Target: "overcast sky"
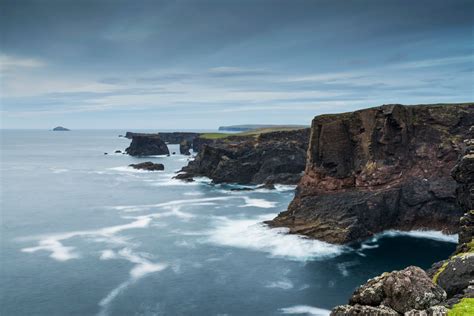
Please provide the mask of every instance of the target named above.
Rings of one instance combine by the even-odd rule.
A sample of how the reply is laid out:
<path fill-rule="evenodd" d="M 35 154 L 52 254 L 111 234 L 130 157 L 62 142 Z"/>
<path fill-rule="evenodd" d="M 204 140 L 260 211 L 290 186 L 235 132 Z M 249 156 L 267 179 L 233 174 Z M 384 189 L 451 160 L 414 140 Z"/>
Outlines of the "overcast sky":
<path fill-rule="evenodd" d="M 321 1 L 297 0 L 140 1 L 0 0 L 0 62 L 1 124 L 3 128 L 49 128 L 60 125 L 72 128 L 133 128 L 174 129 L 215 128 L 221 125 L 253 123 L 309 124 L 316 114 L 340 112 L 390 103 L 416 104 L 473 101 L 474 69 L 473 45 L 474 1 L 452 0 L 397 0 Z"/>

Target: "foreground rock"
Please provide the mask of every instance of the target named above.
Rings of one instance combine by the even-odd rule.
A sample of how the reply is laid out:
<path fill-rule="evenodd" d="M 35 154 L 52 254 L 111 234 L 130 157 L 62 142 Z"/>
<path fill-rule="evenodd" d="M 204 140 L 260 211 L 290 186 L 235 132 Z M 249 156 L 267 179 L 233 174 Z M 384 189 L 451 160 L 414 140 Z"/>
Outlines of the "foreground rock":
<path fill-rule="evenodd" d="M 390 229 L 408 230 L 419 229 L 432 229 L 452 233 L 458 231 L 458 221 L 463 212 L 455 202 L 456 183 L 451 177 L 450 172 L 456 162 L 469 129 L 474 123 L 474 104 L 459 104 L 455 105 L 421 105 L 417 106 L 387 105 L 348 113 L 317 116 L 313 121 L 305 173 L 298 186 L 296 195 L 287 211 L 268 223 L 272 226 L 288 226 L 291 232 L 305 235 L 332 243 L 340 244 L 364 239 L 376 233 Z"/>
<path fill-rule="evenodd" d="M 127 153 L 132 156 L 137 156 L 160 155 L 168 155 L 169 151 L 167 146 L 165 142 L 157 135 L 135 135 L 132 137 L 132 141 L 130 145 L 126 150 Z"/>
<path fill-rule="evenodd" d="M 336 307 L 330 315 L 370 315 L 370 313 L 381 313 L 378 315 L 395 315 L 413 310 L 422 310 L 427 309 L 442 302 L 446 299 L 446 293 L 442 288 L 432 282 L 431 278 L 419 267 L 411 266 L 403 270 L 386 273 L 370 280 L 355 291 L 350 300 L 350 304 L 342 306 Z"/>
<path fill-rule="evenodd" d="M 130 164 L 129 166 L 134 168 L 135 169 L 151 171 L 160 171 L 164 170 L 164 165 L 159 163 L 155 163 L 148 161 L 149 162 L 145 162 L 136 164 Z"/>
<path fill-rule="evenodd" d="M 255 136 L 230 136 L 224 139 L 214 140 L 204 144 L 195 160 L 189 163 L 176 178 L 181 179 L 188 179 L 198 176 L 205 176 L 210 178 L 216 183 L 260 184 L 267 183 L 296 184 L 299 180 L 305 167 L 307 145 L 309 138 L 309 129 L 265 133 Z"/>

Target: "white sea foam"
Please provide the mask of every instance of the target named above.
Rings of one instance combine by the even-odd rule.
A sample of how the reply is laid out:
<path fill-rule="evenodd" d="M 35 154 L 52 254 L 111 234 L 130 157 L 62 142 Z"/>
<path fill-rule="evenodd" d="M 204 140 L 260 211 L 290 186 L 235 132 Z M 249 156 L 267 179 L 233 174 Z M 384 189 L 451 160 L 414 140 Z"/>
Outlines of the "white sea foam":
<path fill-rule="evenodd" d="M 144 170 L 140 169 L 136 169 L 132 167 L 128 166 L 120 166 L 118 167 L 109 168 L 106 170 L 119 171 L 117 172 L 128 173 L 150 173 L 151 171 Z"/>
<path fill-rule="evenodd" d="M 339 263 L 338 262 L 337 267 L 341 274 L 345 277 L 349 276 L 349 272 L 348 268 L 361 264 L 360 263 L 359 261 L 347 261 L 349 262 L 345 262 Z"/>
<path fill-rule="evenodd" d="M 196 191 L 192 191 L 190 192 L 186 192 L 182 195 L 191 196 L 198 196 L 205 195 L 203 194 L 205 193 Z"/>
<path fill-rule="evenodd" d="M 245 203 L 244 205 L 240 205 L 239 207 L 249 207 L 268 208 L 272 208 L 276 206 L 278 202 L 270 201 L 263 199 L 252 198 L 245 196 L 241 197 L 244 199 Z"/>
<path fill-rule="evenodd" d="M 68 172 L 70 170 L 68 169 L 60 168 L 56 168 L 52 167 L 54 168 L 50 168 L 51 171 L 56 174 Z"/>
<path fill-rule="evenodd" d="M 53 237 L 51 238 L 46 238 L 38 242 L 38 246 L 34 247 L 29 247 L 21 249 L 23 252 L 32 253 L 42 250 L 51 252 L 50 257 L 56 260 L 61 261 L 67 261 L 67 260 L 79 258 L 81 256 L 75 252 L 75 247 L 69 247 L 65 246 L 59 241 L 62 239 L 57 239 Z"/>
<path fill-rule="evenodd" d="M 277 288 L 281 289 L 286 290 L 292 289 L 294 287 L 292 282 L 290 280 L 286 279 L 278 281 L 272 282 L 271 282 L 264 287 L 271 288 Z"/>
<path fill-rule="evenodd" d="M 383 237 L 388 237 L 407 236 L 417 238 L 422 238 L 429 239 L 446 242 L 454 243 L 458 243 L 458 235 L 456 234 L 450 235 L 444 234 L 440 231 L 428 230 L 401 231 L 396 230 L 391 230 L 378 234 L 370 240 L 375 241 Z"/>
<path fill-rule="evenodd" d="M 152 262 L 146 258 L 151 255 L 144 253 L 135 253 L 131 248 L 124 248 L 115 253 L 113 250 L 103 250 L 100 258 L 103 260 L 118 259 L 124 259 L 135 264 L 130 271 L 130 278 L 126 281 L 122 283 L 107 294 L 107 296 L 100 301 L 99 304 L 102 308 L 100 315 L 106 315 L 107 313 L 108 307 L 112 301 L 128 287 L 140 279 L 151 273 L 162 271 L 169 266 L 166 264 Z"/>
<path fill-rule="evenodd" d="M 280 228 L 270 228 L 260 222 L 274 218 L 277 214 L 269 214 L 250 219 L 232 219 L 221 217 L 215 219 L 215 228 L 207 232 L 208 237 L 206 241 L 217 245 L 248 249 L 256 251 L 262 251 L 268 253 L 272 256 L 285 258 L 297 261 L 304 261 L 334 256 L 339 254 L 346 248 L 342 246 L 332 245 L 321 241 L 310 239 L 299 235 L 287 234 L 288 229 Z"/>
<path fill-rule="evenodd" d="M 275 184 L 275 190 L 280 191 L 278 192 L 293 191 L 296 189 L 296 185 L 289 185 Z"/>
<path fill-rule="evenodd" d="M 297 314 L 310 315 L 325 316 L 330 314 L 330 311 L 325 309 L 320 308 L 306 305 L 298 305 L 294 306 L 280 309 L 280 312 L 284 314 Z"/>

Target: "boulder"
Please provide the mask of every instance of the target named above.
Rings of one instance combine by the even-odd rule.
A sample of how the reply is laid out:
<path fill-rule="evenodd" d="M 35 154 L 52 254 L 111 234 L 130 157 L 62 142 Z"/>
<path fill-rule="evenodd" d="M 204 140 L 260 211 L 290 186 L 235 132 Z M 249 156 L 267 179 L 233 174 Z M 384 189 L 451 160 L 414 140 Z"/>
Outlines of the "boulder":
<path fill-rule="evenodd" d="M 149 162 L 145 162 L 136 164 L 130 164 L 129 166 L 134 168 L 135 169 L 145 170 L 150 171 L 160 171 L 164 170 L 164 165 L 159 163 L 155 163 L 148 161 Z"/>
<path fill-rule="evenodd" d="M 405 313 L 414 310 L 426 310 L 443 302 L 446 298 L 446 293 L 441 287 L 433 283 L 431 279 L 420 267 L 411 266 L 399 271 L 394 271 L 390 273 L 385 273 L 370 280 L 365 284 L 356 289 L 349 301 L 349 305 L 339 306 L 334 309 L 332 315 L 367 315 L 371 315 L 371 309 L 375 307 L 374 315 L 394 315 L 392 311 L 396 313 Z M 347 310 L 346 314 L 342 313 Z"/>

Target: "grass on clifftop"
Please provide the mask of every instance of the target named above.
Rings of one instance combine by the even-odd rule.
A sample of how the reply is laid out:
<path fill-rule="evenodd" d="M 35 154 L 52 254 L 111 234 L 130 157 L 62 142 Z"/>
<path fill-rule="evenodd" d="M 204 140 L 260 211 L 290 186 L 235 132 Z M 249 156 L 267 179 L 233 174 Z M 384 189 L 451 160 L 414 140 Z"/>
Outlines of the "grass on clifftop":
<path fill-rule="evenodd" d="M 304 128 L 305 127 L 283 126 L 274 126 L 276 127 L 265 128 L 261 128 L 242 132 L 234 133 L 206 133 L 200 134 L 200 137 L 206 139 L 221 139 L 225 138 L 229 136 L 253 136 L 251 135 L 257 136 L 261 134 L 266 133 L 280 131 L 289 131 L 296 130 Z"/>
<path fill-rule="evenodd" d="M 237 134 L 225 133 L 205 133 L 200 135 L 201 138 L 210 139 L 218 139 L 225 138 L 231 135 L 235 135 Z"/>
<path fill-rule="evenodd" d="M 454 305 L 453 308 L 448 311 L 448 316 L 457 316 L 474 315 L 474 298 L 463 298 L 459 303 Z"/>

